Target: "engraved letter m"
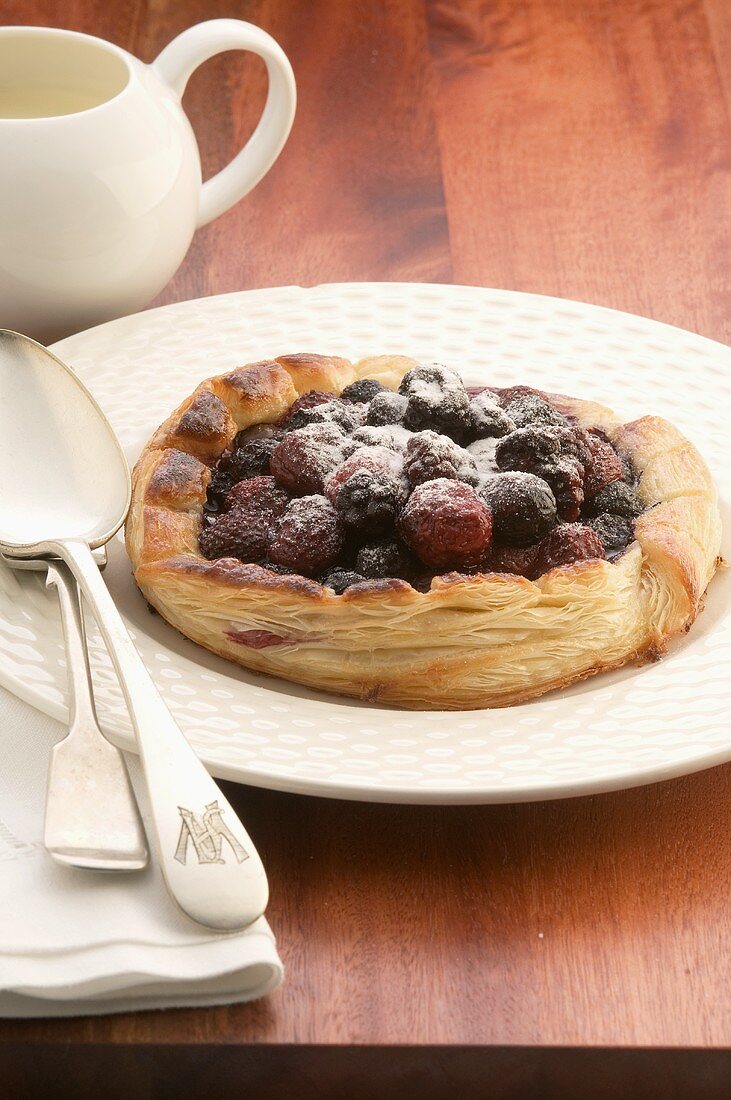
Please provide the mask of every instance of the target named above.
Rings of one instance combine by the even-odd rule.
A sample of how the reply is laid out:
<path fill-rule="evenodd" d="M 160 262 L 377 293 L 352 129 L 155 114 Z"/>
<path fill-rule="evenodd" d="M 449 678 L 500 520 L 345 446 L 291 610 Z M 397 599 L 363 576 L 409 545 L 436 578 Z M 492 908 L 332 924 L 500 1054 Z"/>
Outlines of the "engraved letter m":
<path fill-rule="evenodd" d="M 182 807 L 178 807 L 182 822 L 177 846 L 174 858 L 185 866 L 189 840 L 193 844 L 199 863 L 225 863 L 222 853 L 223 841 L 227 841 L 236 859 L 240 863 L 249 858 L 246 851 L 222 819 L 222 811 L 216 800 L 206 806 L 205 812 L 200 816 Z"/>

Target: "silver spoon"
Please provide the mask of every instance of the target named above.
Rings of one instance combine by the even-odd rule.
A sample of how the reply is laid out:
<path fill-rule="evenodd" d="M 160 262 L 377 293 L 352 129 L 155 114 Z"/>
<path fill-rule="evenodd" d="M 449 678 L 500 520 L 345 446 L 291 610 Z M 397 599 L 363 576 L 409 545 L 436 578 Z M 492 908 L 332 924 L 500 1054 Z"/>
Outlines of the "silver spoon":
<path fill-rule="evenodd" d="M 0 551 L 10 558 L 60 557 L 70 567 L 98 624 L 116 670 L 134 726 L 149 797 L 151 817 L 162 871 L 170 894 L 184 912 L 199 923 L 222 931 L 245 927 L 263 913 L 268 899 L 267 879 L 257 851 L 227 800 L 191 749 L 159 695 L 127 631 L 90 552 L 106 543 L 123 524 L 130 500 L 130 476 L 120 445 L 102 411 L 71 370 L 44 347 L 17 333 L 0 329 L 0 467 L 4 473 L 0 502 Z"/>

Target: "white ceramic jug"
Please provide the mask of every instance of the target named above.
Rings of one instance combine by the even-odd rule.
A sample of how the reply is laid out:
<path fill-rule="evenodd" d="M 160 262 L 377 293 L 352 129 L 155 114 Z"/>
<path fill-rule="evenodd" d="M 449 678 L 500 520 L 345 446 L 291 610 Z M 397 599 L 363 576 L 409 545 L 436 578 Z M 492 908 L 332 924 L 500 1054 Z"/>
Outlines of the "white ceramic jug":
<path fill-rule="evenodd" d="M 149 66 L 113 44 L 87 35 L 52 28 L 0 27 L 0 326 L 19 330 L 46 342 L 97 323 L 143 308 L 162 289 L 181 263 L 196 229 L 220 215 L 250 190 L 270 168 L 285 143 L 293 121 L 296 99 L 294 76 L 284 52 L 267 33 L 243 21 L 224 19 L 195 25 L 173 40 Z M 264 58 L 270 84 L 265 108 L 254 134 L 230 164 L 203 184 L 197 143 L 180 101 L 192 70 L 216 53 L 234 49 L 249 50 Z"/>

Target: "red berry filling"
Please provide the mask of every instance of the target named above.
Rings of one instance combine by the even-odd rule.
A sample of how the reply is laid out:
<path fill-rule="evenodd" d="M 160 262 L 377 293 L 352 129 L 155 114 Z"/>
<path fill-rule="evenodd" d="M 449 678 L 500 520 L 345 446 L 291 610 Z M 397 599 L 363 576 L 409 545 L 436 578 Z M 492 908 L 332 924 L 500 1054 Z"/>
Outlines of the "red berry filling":
<path fill-rule="evenodd" d="M 600 429 L 583 430 L 544 394 L 524 385 L 505 390 L 465 387 L 458 373 L 436 363 L 414 368 L 405 375 L 397 394 L 370 378 L 349 385 L 340 396 L 315 390 L 300 396 L 275 425 L 260 424 L 241 432 L 213 470 L 200 537 L 200 550 L 207 558 L 235 557 L 279 573 L 315 577 L 339 595 L 355 584 L 368 585 L 394 578 L 407 581 L 419 591 L 427 591 L 435 574 L 450 572 L 498 572 L 536 579 L 552 568 L 622 553 L 633 537 L 633 522 L 643 509 L 632 466 Z"/>

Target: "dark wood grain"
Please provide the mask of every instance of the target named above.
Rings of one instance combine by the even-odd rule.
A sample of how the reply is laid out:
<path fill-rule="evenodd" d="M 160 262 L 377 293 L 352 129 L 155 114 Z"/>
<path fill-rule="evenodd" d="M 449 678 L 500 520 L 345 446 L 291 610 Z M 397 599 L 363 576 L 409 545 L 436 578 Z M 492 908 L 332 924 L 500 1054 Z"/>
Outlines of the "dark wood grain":
<path fill-rule="evenodd" d="M 723 0 L 495 0 L 393 0 L 389 2 L 162 0 L 98 1 L 0 0 L 0 21 L 63 24 L 109 37 L 149 61 L 173 34 L 204 17 L 239 15 L 274 33 L 292 59 L 299 85 L 299 112 L 290 143 L 266 180 L 233 210 L 201 232 L 160 302 L 257 286 L 351 279 L 452 280 L 563 295 L 639 312 L 723 339 L 729 336 L 731 165 L 731 6 Z M 286 984 L 265 1002 L 247 1006 L 65 1021 L 3 1023 L 0 1038 L 7 1044 L 32 1041 L 127 1053 L 173 1043 L 236 1048 L 280 1043 L 303 1051 L 302 1067 L 323 1044 L 494 1047 L 722 1047 L 731 1045 L 731 766 L 655 786 L 611 795 L 515 807 L 417 808 L 351 804 L 228 787 L 266 861 L 272 887 L 271 918 L 287 968 Z M 197 72 L 185 97 L 209 173 L 224 165 L 251 131 L 266 89 L 258 60 L 229 54 Z M 628 1095 L 722 1095 L 702 1088 L 719 1081 L 709 1069 L 689 1084 Z M 510 1073 L 490 1095 L 513 1095 Z"/>

